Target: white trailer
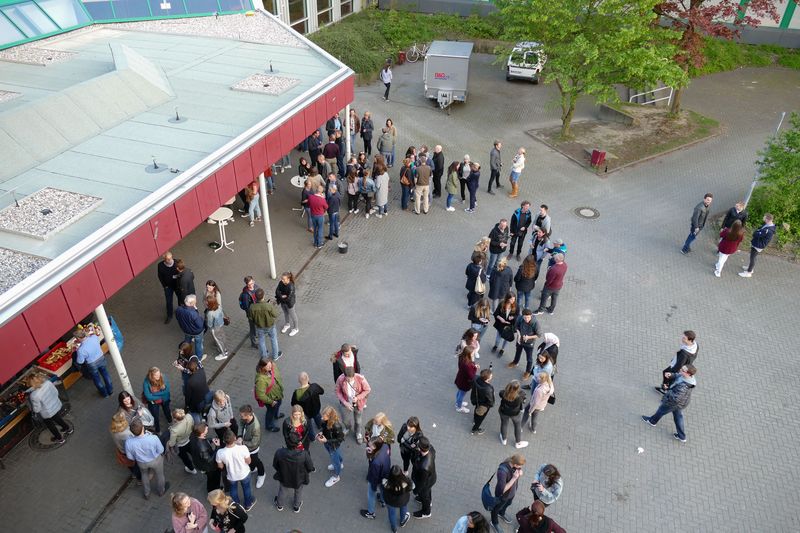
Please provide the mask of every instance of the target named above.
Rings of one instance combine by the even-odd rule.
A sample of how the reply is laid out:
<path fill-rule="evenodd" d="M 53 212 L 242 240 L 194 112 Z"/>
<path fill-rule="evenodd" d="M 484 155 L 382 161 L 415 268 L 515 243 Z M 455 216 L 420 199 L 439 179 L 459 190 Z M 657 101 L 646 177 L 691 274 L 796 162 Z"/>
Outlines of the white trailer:
<path fill-rule="evenodd" d="M 444 41 L 433 41 L 425 57 L 423 73 L 424 91 L 426 97 L 437 101 L 441 109 L 447 108 L 454 101 L 465 102 L 468 90 L 469 64 L 474 43 L 468 42 Z"/>

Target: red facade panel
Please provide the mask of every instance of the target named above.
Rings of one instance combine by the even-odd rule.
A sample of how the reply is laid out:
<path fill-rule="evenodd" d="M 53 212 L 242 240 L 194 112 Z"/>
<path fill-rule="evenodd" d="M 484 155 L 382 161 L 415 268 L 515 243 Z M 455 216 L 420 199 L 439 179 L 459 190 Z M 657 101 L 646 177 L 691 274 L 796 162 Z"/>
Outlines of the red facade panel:
<path fill-rule="evenodd" d="M 73 325 L 77 323 L 92 312 L 99 305 L 105 301 L 105 295 L 96 270 L 94 264 L 89 264 L 66 281 L 62 283 L 61 288 L 65 297 L 72 316 Z"/>
<path fill-rule="evenodd" d="M 304 123 L 305 125 L 304 132 L 305 138 L 309 136 L 321 125 L 317 123 L 316 116 L 316 112 L 314 103 L 313 102 L 303 109 L 302 113 L 304 118 Z"/>
<path fill-rule="evenodd" d="M 327 113 L 326 100 L 324 96 L 320 96 L 314 103 L 316 118 L 317 127 L 324 127 L 325 123 L 332 116 Z"/>
<path fill-rule="evenodd" d="M 180 233 L 181 237 L 185 237 L 202 222 L 203 218 L 200 213 L 197 196 L 197 188 L 190 190 L 175 202 L 175 209 Z"/>
<path fill-rule="evenodd" d="M 181 239 L 181 234 L 175 209 L 175 205 L 173 204 L 163 210 L 150 220 L 150 224 L 158 255 L 162 255 Z"/>
<path fill-rule="evenodd" d="M 245 150 L 234 159 L 233 164 L 236 178 L 237 190 L 238 191 L 246 187 L 260 173 L 254 175 L 250 155 L 250 150 Z"/>
<path fill-rule="evenodd" d="M 212 175 L 199 184 L 195 190 L 201 219 L 205 219 L 212 213 L 220 207 L 221 203 L 217 187 L 216 178 Z"/>
<path fill-rule="evenodd" d="M 60 287 L 45 295 L 22 313 L 30 329 L 39 352 L 45 351 L 54 341 L 68 332 L 75 324 L 63 293 Z"/>
<path fill-rule="evenodd" d="M 340 104 L 339 94 L 337 86 L 331 88 L 325 93 L 323 97 L 325 101 L 327 111 L 326 115 L 328 119 L 344 108 L 344 104 Z"/>
<path fill-rule="evenodd" d="M 267 136 L 265 145 L 267 156 L 267 164 L 272 165 L 282 157 L 282 148 L 279 129 L 276 129 Z"/>
<path fill-rule="evenodd" d="M 278 157 L 281 157 L 286 154 L 289 154 L 294 146 L 293 141 L 293 130 L 291 122 L 287 120 L 280 126 L 279 131 L 281 151 Z"/>
<path fill-rule="evenodd" d="M 215 210 L 223 203 L 227 202 L 232 197 L 241 189 L 237 187 L 235 170 L 233 163 L 228 163 L 215 174 L 216 183 L 220 201 L 214 209 Z"/>
<path fill-rule="evenodd" d="M 304 117 L 302 113 L 299 113 L 291 117 L 290 121 L 292 126 L 292 137 L 293 141 L 291 147 L 292 149 L 301 143 L 305 136 L 304 130 L 305 126 L 304 121 Z"/>
<path fill-rule="evenodd" d="M 149 222 L 139 227 L 126 237 L 123 241 L 130 265 L 132 269 L 134 276 L 138 274 L 146 268 L 158 257 L 158 253 L 153 236 L 153 232 Z"/>
<path fill-rule="evenodd" d="M 133 274 L 128 259 L 123 242 L 119 242 L 109 249 L 94 261 L 95 268 L 101 283 L 106 300 L 108 299 L 133 278 Z"/>
<path fill-rule="evenodd" d="M 340 94 L 341 102 L 345 105 L 353 102 L 354 98 L 354 77 L 350 76 L 344 81 L 339 85 L 342 91 Z"/>
<path fill-rule="evenodd" d="M 23 368 L 29 364 L 40 352 L 22 315 L 18 315 L 0 328 L 0 346 L 4 346 L 0 364 L 0 383 L 5 383 Z"/>
<path fill-rule="evenodd" d="M 250 148 L 250 157 L 252 174 L 255 178 L 261 173 L 265 171 L 268 166 L 267 160 L 266 137 L 264 137 Z"/>

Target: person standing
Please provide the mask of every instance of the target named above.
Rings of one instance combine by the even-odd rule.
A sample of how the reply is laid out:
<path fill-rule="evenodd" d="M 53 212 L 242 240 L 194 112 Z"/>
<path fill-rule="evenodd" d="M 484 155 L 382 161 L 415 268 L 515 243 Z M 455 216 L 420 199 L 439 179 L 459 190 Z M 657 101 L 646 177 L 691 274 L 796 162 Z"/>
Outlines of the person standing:
<path fill-rule="evenodd" d="M 520 261 L 520 256 L 524 241 L 526 237 L 528 229 L 531 224 L 530 202 L 524 200 L 519 207 L 512 215 L 510 222 L 510 233 L 511 239 L 508 251 L 508 260 L 510 260 L 514 254 L 515 244 L 516 246 L 516 259 Z"/>
<path fill-rule="evenodd" d="M 507 266 L 507 257 L 502 257 L 495 265 L 494 270 L 491 271 L 490 284 L 489 290 L 487 296 L 491 301 L 493 306 L 496 306 L 500 299 L 509 293 L 512 286 L 514 275 L 513 270 Z"/>
<path fill-rule="evenodd" d="M 331 355 L 331 359 L 334 383 L 337 383 L 338 379 L 345 371 L 347 367 L 352 367 L 357 375 L 361 372 L 360 365 L 358 359 L 358 346 L 345 343 L 341 346 L 340 350 Z"/>
<path fill-rule="evenodd" d="M 371 114 L 368 110 L 364 115 L 361 121 L 361 136 L 363 141 L 365 156 L 371 156 L 372 144 L 372 138 L 374 129 L 374 125 L 371 116 Z"/>
<path fill-rule="evenodd" d="M 199 312 L 197 308 L 197 300 L 195 294 L 189 294 L 184 301 L 184 305 L 178 308 L 175 313 L 176 320 L 184 334 L 184 342 L 193 343 L 195 352 L 201 360 L 205 356 L 204 347 L 204 335 L 206 327 L 205 321 L 203 317 Z"/>
<path fill-rule="evenodd" d="M 533 364 L 533 350 L 536 339 L 538 339 L 541 333 L 538 321 L 533 315 L 530 309 L 525 308 L 515 322 L 514 328 L 515 332 L 516 348 L 514 360 L 508 364 L 508 368 L 515 368 L 520 360 L 523 349 L 526 355 L 526 368 L 523 376 L 523 380 L 528 379 L 531 375 L 531 371 Z"/>
<path fill-rule="evenodd" d="M 500 189 L 504 187 L 500 184 L 500 175 L 502 167 L 501 152 L 502 144 L 500 140 L 495 140 L 491 151 L 490 152 L 490 176 L 487 193 L 494 195 L 495 194 L 492 190 L 493 183 L 496 183 L 496 188 Z"/>
<path fill-rule="evenodd" d="M 470 396 L 471 402 L 475 407 L 473 418 L 473 425 L 471 431 L 472 435 L 482 435 L 485 431 L 481 426 L 485 418 L 494 404 L 494 389 L 491 383 L 493 375 L 490 363 L 490 368 L 481 370 L 479 376 L 474 380 Z"/>
<path fill-rule="evenodd" d="M 525 309 L 530 309 L 531 294 L 535 286 L 537 270 L 537 263 L 534 255 L 528 255 L 519 267 L 514 277 L 515 288 L 519 297 L 521 307 Z"/>
<path fill-rule="evenodd" d="M 325 486 L 329 488 L 338 483 L 343 466 L 343 462 L 340 450 L 345 434 L 339 417 L 335 409 L 330 406 L 326 406 L 322 411 L 321 418 L 323 423 L 317 436 L 317 440 L 323 444 L 331 459 L 331 463 L 328 467 L 328 471 L 332 472 L 331 477 L 325 482 Z"/>
<path fill-rule="evenodd" d="M 358 185 L 358 192 L 363 199 L 365 204 L 365 218 L 368 219 L 375 209 L 372 206 L 372 196 L 375 191 L 375 185 L 370 173 L 370 169 L 364 169 L 363 174 L 357 181 Z M 356 203 L 355 215 L 359 211 Z"/>
<path fill-rule="evenodd" d="M 289 330 L 289 336 L 295 336 L 299 331 L 299 323 L 295 309 L 296 299 L 296 283 L 292 272 L 284 272 L 276 288 L 275 295 L 276 299 L 280 304 L 284 314 L 285 323 L 280 333 L 285 333 Z"/>
<path fill-rule="evenodd" d="M 392 144 L 391 134 L 387 127 L 382 127 L 380 135 L 376 144 L 377 149 L 384 158 L 387 162 L 391 155 L 391 142 Z"/>
<path fill-rule="evenodd" d="M 564 279 L 567 269 L 567 265 L 564 261 L 564 256 L 561 252 L 553 255 L 555 262 L 547 271 L 546 280 L 541 295 L 540 304 L 538 308 L 533 314 L 540 315 L 546 310 L 550 315 L 554 314 L 558 296 L 563 284 Z M 545 307 L 549 298 L 550 300 L 550 307 Z"/>
<path fill-rule="evenodd" d="M 157 264 L 157 275 L 164 291 L 166 307 L 166 317 L 163 323 L 167 324 L 172 320 L 173 314 L 173 298 L 177 290 L 177 279 L 178 275 L 176 266 L 172 252 L 168 251 L 163 255 L 163 259 Z"/>
<path fill-rule="evenodd" d="M 101 347 L 99 339 L 91 329 L 88 334 L 86 329 L 78 329 L 73 334 L 76 340 L 75 344 L 76 360 L 77 365 L 85 365 L 92 377 L 94 383 L 97 389 L 104 398 L 110 397 L 113 392 L 113 385 L 109 374 L 107 368 L 105 357 Z"/>
<path fill-rule="evenodd" d="M 499 518 L 508 524 L 512 523 L 511 519 L 506 516 L 506 511 L 513 501 L 518 488 L 518 483 L 523 474 L 522 469 L 526 462 L 525 457 L 521 454 L 514 454 L 499 465 L 496 474 L 496 484 L 494 493 L 495 499 L 495 504 L 491 510 L 491 523 L 496 533 L 502 533 L 499 524 Z"/>
<path fill-rule="evenodd" d="M 331 185 L 328 189 L 326 200 L 328 204 L 327 215 L 328 213 L 329 231 L 328 235 L 326 239 L 331 241 L 334 237 L 339 238 L 340 222 L 340 216 L 341 194 L 340 194 L 338 185 Z"/>
<path fill-rule="evenodd" d="M 669 388 L 672 382 L 678 377 L 680 370 L 684 365 L 691 364 L 695 361 L 699 348 L 696 339 L 696 333 L 690 329 L 683 332 L 679 350 L 670 362 L 669 366 L 662 371 L 662 385 L 654 387 L 659 393 L 664 394 Z"/>
<path fill-rule="evenodd" d="M 526 409 L 529 419 L 529 429 L 534 435 L 536 432 L 537 420 L 539 413 L 545 409 L 548 403 L 550 397 L 554 397 L 554 387 L 550 373 L 546 372 L 540 372 L 536 377 L 536 385 L 532 395 L 530 403 Z M 523 415 L 523 423 L 525 423 L 526 415 Z"/>
<path fill-rule="evenodd" d="M 673 435 L 675 439 L 685 443 L 686 437 L 684 423 L 683 411 L 689 404 L 691 397 L 692 390 L 696 387 L 696 368 L 690 364 L 686 364 L 680 370 L 678 375 L 662 398 L 661 404 L 655 413 L 651 416 L 642 415 L 641 419 L 652 426 L 656 426 L 661 417 L 671 412 L 676 426 L 676 431 Z"/>
<path fill-rule="evenodd" d="M 493 316 L 491 304 L 488 298 L 480 297 L 476 303 L 470 307 L 468 318 L 472 328 L 478 332 L 478 340 L 481 341 L 483 336 L 488 329 L 490 320 Z"/>
<path fill-rule="evenodd" d="M 250 305 L 248 313 L 255 326 L 261 360 L 271 356 L 276 360 L 282 356 L 282 352 L 279 350 L 277 334 L 275 323 L 278 316 L 278 311 L 276 306 L 271 302 L 265 300 L 265 293 L 263 289 L 259 288 L 255 292 L 256 302 Z M 266 346 L 266 337 L 270 337 L 272 351 L 270 352 Z"/>
<path fill-rule="evenodd" d="M 337 162 L 340 153 L 338 144 L 336 142 L 336 138 L 333 133 L 329 133 L 328 142 L 323 146 L 322 153 L 326 162 L 330 167 L 332 173 L 337 174 L 338 170 Z M 327 173 L 322 175 L 327 176 Z"/>
<path fill-rule="evenodd" d="M 349 128 L 350 150 L 351 154 L 355 154 L 356 152 L 355 140 L 357 135 L 361 132 L 361 123 L 358 117 L 358 115 L 355 109 L 351 107 L 350 112 L 350 124 Z"/>
<path fill-rule="evenodd" d="M 509 178 L 512 189 L 508 196 L 515 199 L 518 195 L 519 189 L 519 181 L 522 171 L 525 167 L 525 157 L 526 151 L 524 147 L 520 147 L 512 160 L 512 169 Z"/>
<path fill-rule="evenodd" d="M 226 344 L 227 340 L 224 332 L 225 316 L 218 299 L 213 296 L 207 296 L 205 302 L 206 305 L 205 316 L 206 325 L 219 349 L 220 353 L 215 356 L 215 360 L 222 361 L 228 358 L 229 354 Z"/>
<path fill-rule="evenodd" d="M 299 449 L 300 439 L 296 433 L 290 433 L 286 440 L 287 446 L 276 451 L 273 458 L 273 467 L 275 471 L 273 478 L 279 483 L 278 492 L 273 501 L 277 511 L 284 511 L 284 491 L 293 490 L 293 513 L 299 513 L 302 505 L 302 494 L 304 485 L 308 485 L 310 480 L 309 473 L 315 470 L 310 454 L 305 450 Z"/>
<path fill-rule="evenodd" d="M 142 483 L 144 499 L 148 500 L 151 492 L 150 477 L 152 473 L 156 483 L 156 490 L 158 497 L 163 496 L 170 484 L 165 481 L 163 462 L 164 447 L 158 437 L 146 432 L 140 419 L 134 418 L 130 424 L 132 436 L 125 441 L 125 454 L 127 458 L 136 462 L 142 474 Z"/>
<path fill-rule="evenodd" d="M 471 171 L 468 176 L 466 184 L 469 192 L 470 201 L 469 203 L 470 207 L 464 210 L 469 213 L 474 213 L 475 208 L 477 205 L 477 192 L 479 187 L 480 173 L 480 164 L 477 162 L 472 162 L 470 166 Z"/>
<path fill-rule="evenodd" d="M 52 442 L 55 444 L 62 444 L 66 441 L 65 436 L 71 435 L 75 430 L 64 421 L 61 415 L 62 405 L 58 395 L 58 391 L 53 383 L 49 380 L 45 374 L 37 372 L 28 378 L 27 383 L 30 403 L 33 412 L 39 415 L 52 436 Z M 64 435 L 59 431 L 56 425 L 64 432 Z"/>
<path fill-rule="evenodd" d="M 130 472 L 132 477 L 141 483 L 141 472 L 136 462 L 128 458 L 125 453 L 125 442 L 132 437 L 126 417 L 123 412 L 116 412 L 111 419 L 110 430 L 111 436 L 115 446 L 115 455 L 118 463 L 127 468 Z"/>
<path fill-rule="evenodd" d="M 186 405 L 196 422 L 199 422 L 203 415 L 211 404 L 213 396 L 208 386 L 205 371 L 196 360 L 192 360 L 187 364 L 188 376 L 184 392 Z"/>
<path fill-rule="evenodd" d="M 324 390 L 318 383 L 310 383 L 309 375 L 305 372 L 301 372 L 298 377 L 300 387 L 293 392 L 291 402 L 291 406 L 300 405 L 305 416 L 309 421 L 314 421 L 317 432 L 321 431 L 322 426 L 321 407 L 320 396 L 324 394 Z M 315 438 L 315 431 L 309 423 L 310 435 L 311 440 Z"/>
<path fill-rule="evenodd" d="M 363 412 L 366 407 L 367 398 L 371 391 L 370 386 L 366 379 L 363 375 L 356 373 L 353 366 L 347 366 L 337 380 L 336 385 L 337 399 L 339 400 L 341 417 L 346 428 L 345 434 L 349 433 L 349 426 L 348 419 L 351 413 L 353 418 L 353 429 L 355 434 L 356 442 L 361 445 L 363 439 L 362 426 L 362 422 Z"/>
<path fill-rule="evenodd" d="M 544 515 L 545 505 L 540 501 L 536 500 L 529 506 L 517 512 L 516 517 L 519 527 L 516 533 L 566 533 L 566 531 L 551 518 Z"/>
<path fill-rule="evenodd" d="M 397 533 L 398 529 L 404 527 L 407 523 L 411 516 L 407 509 L 410 498 L 412 487 L 411 481 L 398 465 L 392 465 L 387 478 L 383 480 L 383 484 L 382 491 L 387 508 L 390 525 L 392 533 Z"/>
<path fill-rule="evenodd" d="M 452 201 L 455 197 L 458 191 L 459 185 L 458 162 L 454 160 L 447 169 L 447 180 L 445 185 L 445 189 L 447 193 L 446 202 L 446 211 L 454 213 L 455 209 L 452 205 Z"/>
<path fill-rule="evenodd" d="M 377 208 L 377 213 L 376 215 L 379 219 L 388 214 L 389 184 L 390 178 L 387 169 L 384 165 L 376 163 L 373 175 L 375 186 L 375 200 Z"/>
<path fill-rule="evenodd" d="M 463 160 L 459 164 L 457 169 L 460 186 L 461 204 L 465 203 L 466 199 L 466 186 L 467 180 L 471 171 L 471 163 L 469 154 L 465 154 Z"/>
<path fill-rule="evenodd" d="M 546 507 L 554 503 L 561 495 L 563 488 L 563 480 L 559 471 L 553 464 L 542 464 L 537 471 L 531 489 L 535 501 L 540 501 Z"/>
<path fill-rule="evenodd" d="M 260 288 L 255 282 L 254 278 L 248 275 L 244 277 L 244 286 L 239 298 L 239 303 L 240 307 L 246 314 L 249 325 L 249 334 L 251 347 L 258 348 L 255 325 L 249 313 L 250 306 L 257 302 L 256 291 Z"/>
<path fill-rule="evenodd" d="M 259 455 L 261 439 L 261 429 L 260 424 L 255 415 L 251 405 L 247 404 L 239 407 L 239 413 L 240 423 L 236 429 L 237 443 L 247 447 L 250 455 L 250 471 L 256 470 L 257 474 L 256 487 L 257 489 L 262 487 L 265 481 L 265 469 L 263 463 L 260 459 Z"/>
<path fill-rule="evenodd" d="M 471 264 L 467 265 L 465 273 L 467 279 L 465 287 L 468 291 L 467 298 L 467 305 L 471 307 L 481 298 L 486 291 L 485 285 L 487 277 L 481 266 L 485 258 L 484 254 L 480 252 L 473 253 Z"/>
<path fill-rule="evenodd" d="M 408 418 L 407 422 L 402 425 L 398 434 L 397 439 L 399 444 L 404 473 L 408 475 L 410 466 L 418 453 L 418 444 L 419 440 L 423 435 L 418 417 L 413 416 Z"/>
<path fill-rule="evenodd" d="M 414 213 L 420 215 L 420 204 L 422 204 L 422 212 L 428 215 L 429 207 L 429 197 L 430 181 L 432 174 L 431 168 L 427 164 L 426 159 L 421 159 L 419 164 L 416 168 L 416 176 L 414 190 Z"/>
<path fill-rule="evenodd" d="M 246 510 L 239 504 L 233 501 L 231 497 L 226 495 L 222 490 L 217 489 L 209 492 L 207 498 L 212 507 L 209 525 L 215 531 L 222 533 L 245 533 L 245 523 L 248 518 Z"/>
<path fill-rule="evenodd" d="M 219 439 L 215 438 L 208 439 L 208 427 L 203 421 L 194 426 L 189 445 L 192 457 L 193 463 L 198 470 L 206 473 L 206 491 L 209 492 L 219 489 L 221 485 L 221 472 L 217 466 L 216 461 L 216 453 L 219 448 Z"/>
<path fill-rule="evenodd" d="M 259 185 L 257 181 L 252 181 L 245 189 L 245 196 L 247 200 L 248 208 L 247 216 L 249 219 L 249 223 L 250 227 L 253 227 L 256 221 L 261 221 L 262 217 L 259 198 Z M 271 175 L 268 181 L 267 179 L 267 185 L 272 180 Z M 272 193 L 272 186 L 268 190 L 270 195 Z M 269 173 L 271 173 L 271 169 L 269 169 Z"/>
<path fill-rule="evenodd" d="M 208 524 L 208 515 L 202 503 L 182 492 L 178 492 L 172 495 L 171 503 L 172 505 L 172 528 L 175 533 L 206 533 Z"/>
<path fill-rule="evenodd" d="M 172 413 L 173 422 L 169 425 L 169 437 L 166 446 L 172 450 L 177 450 L 177 454 L 182 461 L 186 472 L 193 475 L 197 474 L 197 470 L 194 466 L 189 445 L 194 426 L 192 417 L 188 415 L 183 409 L 174 409 Z"/>
<path fill-rule="evenodd" d="M 229 429 L 236 435 L 238 427 L 229 395 L 222 390 L 216 390 L 213 395 L 213 399 L 209 408 L 206 419 L 209 428 L 214 429 L 217 435 L 221 440 L 224 436 L 225 432 Z"/>
<path fill-rule="evenodd" d="M 714 273 L 716 277 L 720 277 L 723 268 L 729 256 L 735 253 L 738 249 L 744 236 L 744 229 L 740 220 L 734 220 L 732 224 L 729 228 L 723 228 L 720 233 L 720 240 L 718 246 L 718 259 L 715 265 L 715 269 Z"/>
<path fill-rule="evenodd" d="M 472 388 L 474 379 L 481 366 L 473 361 L 475 350 L 474 346 L 464 346 L 458 357 L 458 370 L 455 380 L 455 384 L 457 388 L 455 400 L 455 411 L 463 413 L 469 413 L 468 402 L 464 401 L 464 397 Z"/>
<path fill-rule="evenodd" d="M 441 197 L 441 180 L 445 170 L 445 158 L 443 153 L 443 149 L 441 145 L 436 145 L 432 156 L 433 170 L 432 179 L 433 177 L 433 197 L 437 198 Z"/>
<path fill-rule="evenodd" d="M 549 214 L 549 208 L 545 203 L 540 205 L 539 213 L 534 221 L 534 225 L 542 230 L 547 237 L 551 236 L 552 231 L 551 222 L 551 217 Z"/>
<path fill-rule="evenodd" d="M 177 276 L 176 280 L 177 284 L 177 289 L 176 293 L 178 298 L 179 306 L 184 305 L 187 296 L 196 294 L 194 283 L 194 273 L 187 267 L 182 259 L 178 259 L 175 263 Z"/>
<path fill-rule="evenodd" d="M 401 210 L 406 211 L 408 208 L 411 191 L 413 187 L 413 171 L 411 158 L 407 157 L 402 160 L 402 165 L 400 170 L 399 179 L 401 187 Z"/>
<path fill-rule="evenodd" d="M 368 502 L 367 509 L 361 509 L 359 514 L 363 517 L 369 519 L 375 519 L 375 508 L 376 500 L 380 501 L 383 507 L 385 504 L 383 499 L 382 490 L 383 482 L 388 476 L 391 466 L 391 453 L 390 444 L 385 442 L 379 437 L 369 437 L 366 452 L 369 464 L 366 479 L 368 483 L 367 492 Z"/>
<path fill-rule="evenodd" d="M 428 438 L 423 436 L 418 440 L 418 447 L 419 451 L 413 463 L 412 478 L 416 499 L 422 506 L 420 510 L 412 513 L 413 517 L 417 519 L 429 518 L 431 515 L 432 493 L 432 488 L 435 484 L 437 479 L 435 463 L 435 457 L 436 453 Z"/>
<path fill-rule="evenodd" d="M 516 303 L 516 296 L 512 293 L 508 293 L 500 304 L 495 308 L 494 313 L 495 320 L 493 326 L 497 330 L 495 342 L 491 350 L 494 354 L 500 348 L 496 356 L 502 357 L 504 353 L 504 349 L 508 341 L 514 340 L 514 333 L 513 329 L 518 313 L 518 309 Z"/>
<path fill-rule="evenodd" d="M 712 193 L 706 193 L 702 201 L 695 206 L 690 222 L 690 231 L 680 251 L 685 255 L 691 252 L 690 248 L 692 243 L 696 238 L 700 231 L 704 228 L 709 212 L 713 197 Z"/>
<path fill-rule="evenodd" d="M 503 446 L 507 445 L 507 428 L 510 420 L 513 425 L 516 449 L 526 448 L 529 443 L 521 439 L 521 429 L 522 413 L 526 398 L 525 392 L 521 390 L 521 383 L 517 380 L 513 380 L 506 385 L 504 390 L 499 393 L 501 401 L 499 408 L 500 419 L 500 440 Z"/>
<path fill-rule="evenodd" d="M 489 533 L 489 524 L 483 514 L 477 511 L 473 511 L 459 518 L 454 527 L 451 533 Z"/>
<path fill-rule="evenodd" d="M 310 451 L 311 436 L 312 432 L 310 428 L 310 421 L 306 418 L 301 405 L 292 405 L 290 411 L 290 415 L 284 419 L 282 426 L 282 433 L 285 441 L 288 446 L 288 438 L 290 434 L 294 434 L 298 436 L 300 441 L 298 447 L 302 450 Z"/>
<path fill-rule="evenodd" d="M 321 134 L 319 130 L 315 130 L 308 138 L 308 146 L 309 158 L 312 165 L 315 165 L 322 150 L 322 141 Z"/>
<path fill-rule="evenodd" d="M 321 249 L 324 244 L 323 236 L 324 228 L 324 216 L 329 206 L 324 195 L 324 186 L 318 186 L 315 193 L 308 198 L 309 214 L 311 218 L 313 231 L 313 244 L 316 249 Z"/>
<path fill-rule="evenodd" d="M 507 251 L 509 238 L 510 234 L 507 219 L 501 219 L 490 232 L 489 237 L 490 241 L 489 250 L 489 262 L 486 269 L 491 273 L 501 254 Z"/>
<path fill-rule="evenodd" d="M 392 79 L 391 64 L 387 61 L 384 66 L 379 75 L 381 81 L 385 87 L 385 91 L 383 97 L 384 102 L 389 100 L 389 95 Z"/>
<path fill-rule="evenodd" d="M 225 447 L 217 451 L 216 458 L 217 465 L 220 470 L 224 469 L 230 486 L 230 495 L 234 502 L 241 504 L 239 496 L 239 484 L 242 488 L 243 504 L 248 513 L 257 502 L 252 494 L 250 465 L 251 461 L 249 449 L 245 446 L 238 443 L 234 432 L 228 429 L 225 433 L 223 440 Z"/>
<path fill-rule="evenodd" d="M 264 429 L 273 432 L 277 432 L 281 430 L 275 425 L 275 421 L 284 417 L 280 411 L 283 395 L 283 390 L 282 381 L 279 369 L 272 359 L 269 358 L 260 360 L 257 366 L 254 390 L 254 394 L 260 406 L 266 407 L 265 420 Z"/>
<path fill-rule="evenodd" d="M 389 168 L 392 168 L 394 163 L 395 157 L 395 152 L 398 134 L 397 129 L 394 125 L 392 118 L 387 118 L 385 125 L 390 135 L 390 153 L 389 157 L 385 159 L 386 166 Z"/>
<path fill-rule="evenodd" d="M 744 203 L 738 201 L 726 214 L 722 223 L 722 228 L 730 228 L 735 220 L 739 220 L 743 226 L 745 226 L 748 218 L 748 212 L 746 211 Z"/>
<path fill-rule="evenodd" d="M 752 237 L 749 261 L 748 267 L 743 267 L 744 271 L 739 273 L 739 276 L 746 278 L 751 277 L 755 266 L 758 255 L 768 246 L 775 233 L 776 228 L 773 222 L 773 215 L 767 212 L 762 219 L 764 223 L 759 229 L 755 230 Z"/>

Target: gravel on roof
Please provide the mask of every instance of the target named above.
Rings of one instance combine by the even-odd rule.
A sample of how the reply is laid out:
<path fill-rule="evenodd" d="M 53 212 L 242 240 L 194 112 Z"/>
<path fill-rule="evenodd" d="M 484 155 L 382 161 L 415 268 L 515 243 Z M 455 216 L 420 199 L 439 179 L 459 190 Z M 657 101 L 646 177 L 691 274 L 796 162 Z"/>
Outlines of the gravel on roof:
<path fill-rule="evenodd" d="M 98 206 L 102 202 L 101 198 L 53 188 L 46 187 L 11 204 L 0 212 L 0 230 L 44 240 L 52 234 L 72 223 Z"/>
<path fill-rule="evenodd" d="M 31 255 L 3 248 L 0 248 L 0 294 L 5 292 L 25 278 L 29 276 L 49 262 L 49 259 Z"/>
<path fill-rule="evenodd" d="M 0 103 L 8 101 L 20 96 L 21 96 L 21 93 L 10 91 L 0 90 Z"/>
<path fill-rule="evenodd" d="M 299 84 L 301 80 L 296 78 L 256 73 L 238 82 L 231 87 L 234 90 L 259 93 L 270 95 L 279 95 Z"/>

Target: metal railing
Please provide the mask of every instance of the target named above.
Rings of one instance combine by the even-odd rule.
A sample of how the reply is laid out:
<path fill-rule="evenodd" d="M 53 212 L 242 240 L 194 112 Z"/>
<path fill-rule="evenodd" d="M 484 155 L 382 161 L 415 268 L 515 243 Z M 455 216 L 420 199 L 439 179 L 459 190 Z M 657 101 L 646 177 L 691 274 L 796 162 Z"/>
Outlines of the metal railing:
<path fill-rule="evenodd" d="M 641 96 L 651 95 L 653 96 L 660 91 L 669 90 L 668 96 L 657 98 L 651 100 L 647 100 L 641 104 L 654 104 L 659 101 L 668 100 L 667 105 L 671 105 L 671 101 L 674 93 L 674 87 L 660 87 L 660 88 L 635 94 L 629 97 L 628 103 L 634 103 L 634 99 L 635 99 Z"/>

